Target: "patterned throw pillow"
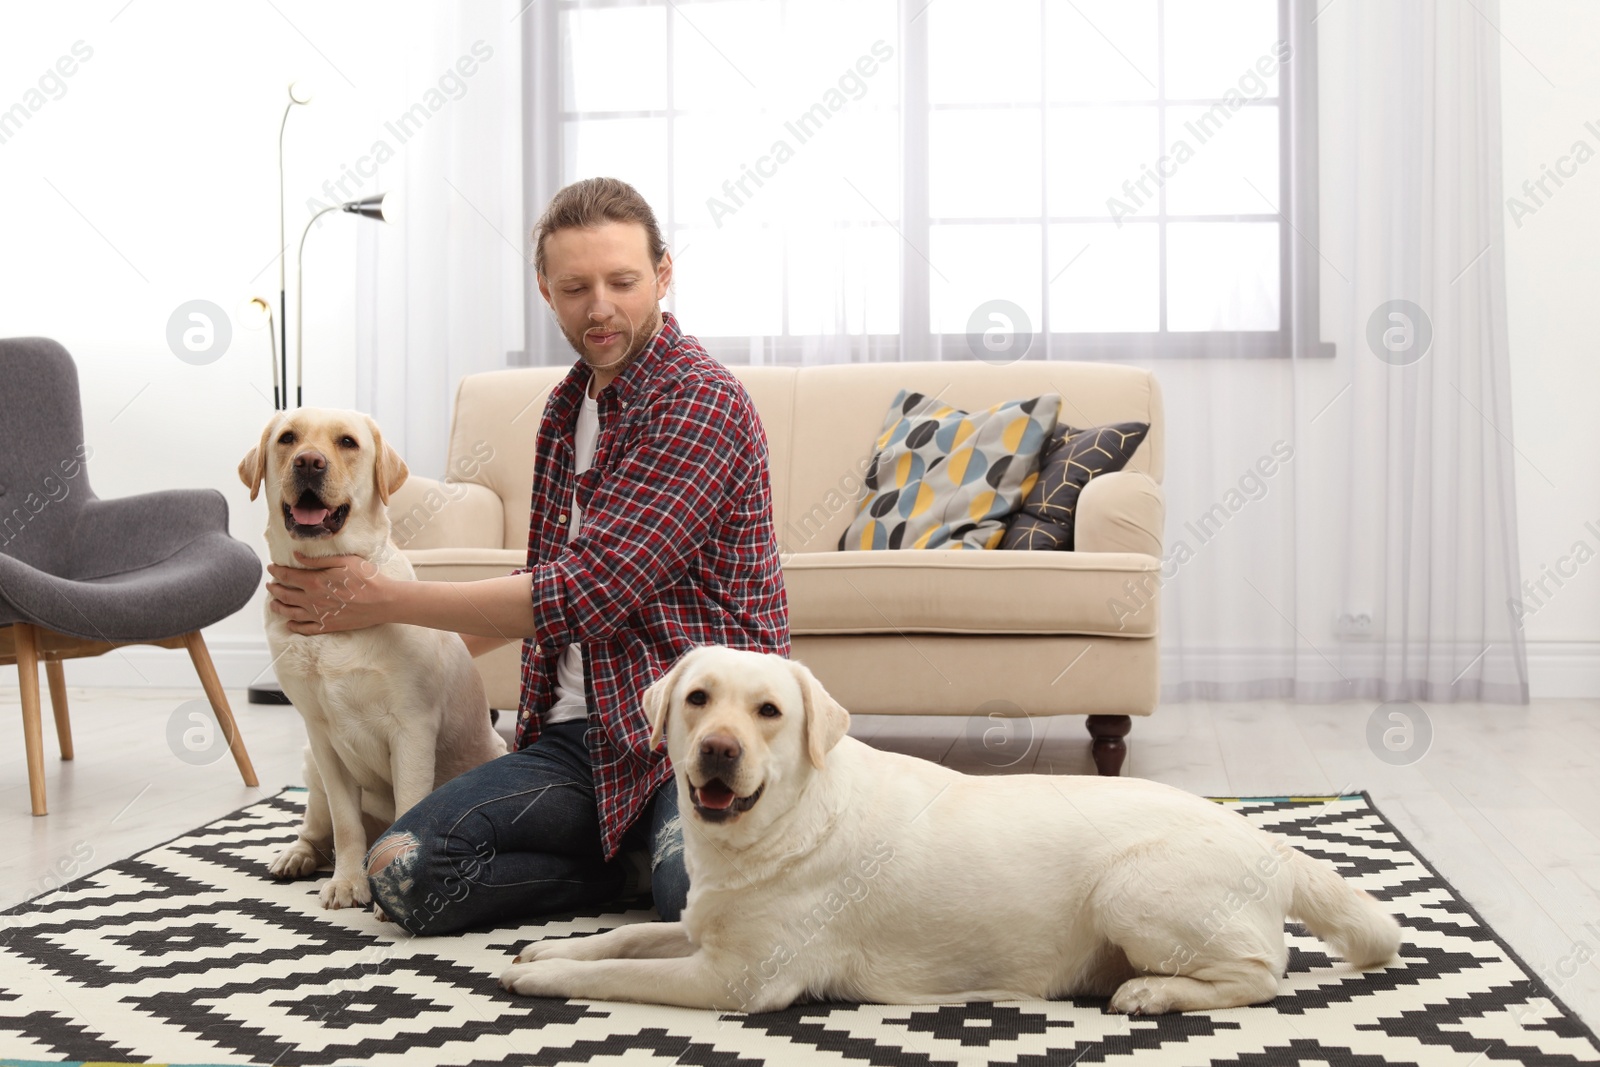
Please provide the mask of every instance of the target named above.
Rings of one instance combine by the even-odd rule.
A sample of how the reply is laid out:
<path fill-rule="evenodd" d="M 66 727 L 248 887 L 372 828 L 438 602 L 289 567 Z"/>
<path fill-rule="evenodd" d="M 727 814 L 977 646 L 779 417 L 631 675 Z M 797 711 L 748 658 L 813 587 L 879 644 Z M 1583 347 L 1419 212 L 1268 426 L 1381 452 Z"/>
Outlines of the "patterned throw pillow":
<path fill-rule="evenodd" d="M 841 550 L 900 549 L 981 549 L 997 547 L 1005 533 L 1005 516 L 1014 511 L 1035 481 L 1041 448 L 1055 420 L 1062 400 L 1057 393 L 998 403 L 983 411 L 970 414 L 922 394 L 901 390 L 890 406 L 865 481 L 867 492 L 839 545 Z"/>
<path fill-rule="evenodd" d="M 1062 425 L 1053 431 L 1041 457 L 1040 474 L 1025 497 L 1021 509 L 1007 520 L 1007 529 L 1001 545 L 1003 549 L 1072 550 L 1074 546 L 1075 507 L 1082 489 L 1094 476 L 1122 470 L 1150 429 L 1147 423 L 1129 422 L 1078 430 Z"/>

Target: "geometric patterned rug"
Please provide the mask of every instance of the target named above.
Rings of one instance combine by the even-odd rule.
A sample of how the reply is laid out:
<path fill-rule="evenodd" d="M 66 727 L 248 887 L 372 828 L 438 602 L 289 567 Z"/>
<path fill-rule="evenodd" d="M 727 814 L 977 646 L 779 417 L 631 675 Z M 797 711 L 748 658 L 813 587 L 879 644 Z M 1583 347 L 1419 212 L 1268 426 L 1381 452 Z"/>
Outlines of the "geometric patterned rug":
<path fill-rule="evenodd" d="M 647 1064 L 722 1065 L 878 1064 L 941 1067 L 961 1065 L 1178 1064 L 1231 1065 L 1600 1064 L 1600 1043 L 1361 794 L 1328 798 L 1245 798 L 1219 801 L 1309 853 L 1335 862 L 1346 877 L 1389 905 L 1405 928 L 1401 960 L 1378 972 L 1354 973 L 1293 923 L 1288 977 L 1272 1005 L 1135 1019 L 1107 1013 L 1104 999 L 901 1006 L 813 1003 L 759 1015 L 601 1002 L 516 998 L 495 981 L 518 947 L 537 936 L 589 933 L 655 917 L 653 911 L 567 914 L 538 923 L 438 938 L 412 938 L 364 910 L 323 911 L 317 900 L 320 879 L 278 884 L 264 874 L 267 860 L 292 839 L 304 802 L 304 792 L 293 788 L 0 915 L 0 1063 L 104 1061 L 184 1064 L 333 1065 Z"/>

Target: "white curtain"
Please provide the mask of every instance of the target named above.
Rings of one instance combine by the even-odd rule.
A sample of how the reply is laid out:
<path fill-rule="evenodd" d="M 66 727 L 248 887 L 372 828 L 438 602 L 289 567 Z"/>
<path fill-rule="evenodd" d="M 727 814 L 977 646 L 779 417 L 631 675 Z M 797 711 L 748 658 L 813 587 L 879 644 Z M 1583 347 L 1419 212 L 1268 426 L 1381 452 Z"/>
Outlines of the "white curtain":
<path fill-rule="evenodd" d="M 670 308 L 728 362 L 973 358 L 970 325 L 998 307 L 1029 337 L 1018 358 L 1109 358 L 1153 368 L 1167 400 L 1167 524 L 1161 584 L 1165 699 L 1527 701 L 1525 650 L 1513 614 L 1517 554 L 1501 212 L 1497 4 L 1440 0 L 1226 0 L 980 0 L 717 3 L 672 3 L 544 5 L 525 46 L 551 72 L 528 126 L 547 162 L 539 195 L 578 177 L 607 173 L 634 182 L 658 210 L 679 263 Z M 567 351 L 544 343 L 533 361 L 568 361 Z"/>
<path fill-rule="evenodd" d="M 1349 280 L 1324 272 L 1324 331 L 1340 351 L 1332 384 L 1347 391 L 1296 395 L 1296 417 L 1315 444 L 1318 462 L 1298 472 L 1330 523 L 1331 554 L 1302 553 L 1296 616 L 1309 628 L 1325 603 L 1310 590 L 1330 589 L 1337 605 L 1373 606 L 1376 639 L 1336 644 L 1341 654 L 1295 673 L 1296 696 L 1527 703 L 1526 649 L 1513 605 L 1518 594 L 1515 477 L 1535 475 L 1513 445 L 1505 296 L 1505 242 L 1501 167 L 1499 3 L 1359 1 L 1334 7 L 1316 21 L 1320 35 L 1323 252 Z"/>
<path fill-rule="evenodd" d="M 376 10 L 369 28 L 385 61 L 370 67 L 380 82 L 364 92 L 381 122 L 374 128 L 394 154 L 379 166 L 373 189 L 393 190 L 393 224 L 360 227 L 357 309 L 356 407 L 374 415 L 418 475 L 444 477 L 454 387 L 463 375 L 500 368 L 522 359 L 524 319 L 523 285 L 528 244 L 524 217 L 520 3 L 497 0 L 436 4 L 414 0 Z"/>
<path fill-rule="evenodd" d="M 1293 359 L 1134 359 L 1160 377 L 1168 409 L 1167 524 L 1162 585 L 1163 697 L 1168 700 L 1390 700 L 1528 702 L 1527 656 L 1512 605 L 1518 593 L 1515 480 L 1520 460 L 1512 442 L 1500 165 L 1498 5 L 1426 0 L 1345 0 L 1320 7 L 1291 3 L 1293 55 L 1285 69 L 1315 61 L 1315 144 L 1283 154 L 1289 168 L 1315 167 L 1316 211 L 1288 213 L 1293 271 L 1316 274 L 1318 301 L 1305 300 L 1294 277 L 1296 339 Z"/>

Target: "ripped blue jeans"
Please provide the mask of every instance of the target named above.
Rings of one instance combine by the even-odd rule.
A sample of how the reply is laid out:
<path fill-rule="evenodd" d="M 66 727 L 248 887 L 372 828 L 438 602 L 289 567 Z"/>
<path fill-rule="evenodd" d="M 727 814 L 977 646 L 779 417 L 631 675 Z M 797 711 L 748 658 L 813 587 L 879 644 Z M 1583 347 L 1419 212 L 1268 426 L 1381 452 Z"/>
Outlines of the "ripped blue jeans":
<path fill-rule="evenodd" d="M 686 901 L 689 882 L 684 863 L 675 783 L 665 782 L 623 838 L 615 859 L 605 862 L 583 719 L 544 726 L 537 741 L 450 780 L 403 815 L 373 846 L 368 855 L 369 882 L 374 899 L 395 922 L 413 934 L 432 935 L 491 925 L 513 925 L 534 917 L 626 903 L 625 897 L 649 889 L 662 920 L 677 921 Z M 646 866 L 650 871 L 650 886 L 635 885 Z"/>

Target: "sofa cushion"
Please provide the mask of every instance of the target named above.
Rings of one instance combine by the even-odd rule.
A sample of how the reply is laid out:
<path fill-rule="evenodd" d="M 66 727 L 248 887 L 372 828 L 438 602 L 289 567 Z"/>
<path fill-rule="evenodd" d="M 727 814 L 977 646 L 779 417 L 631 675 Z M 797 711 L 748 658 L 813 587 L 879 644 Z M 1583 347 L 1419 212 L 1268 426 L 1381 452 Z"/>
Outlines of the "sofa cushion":
<path fill-rule="evenodd" d="M 1041 447 L 1055 422 L 1062 398 L 1056 393 L 997 403 L 971 414 L 933 397 L 902 389 L 889 406 L 865 480 L 866 492 L 839 543 L 840 550 L 912 549 L 986 549 L 998 547 L 1005 532 L 1005 517 L 1015 510 L 1035 480 Z"/>
<path fill-rule="evenodd" d="M 1149 430 L 1148 423 L 1128 422 L 1079 430 L 1059 425 L 1051 434 L 1042 454 L 1039 474 L 1017 512 L 1008 517 L 1001 549 L 1074 550 L 1075 510 L 1081 490 L 1095 476 L 1121 471 Z"/>
<path fill-rule="evenodd" d="M 1146 639 L 1158 631 L 1158 612 L 1152 604 L 1161 581 L 1159 559 L 1140 553 L 880 552 L 792 553 L 783 560 L 792 634 L 896 634 L 910 632 L 964 634 L 1087 634 Z"/>

